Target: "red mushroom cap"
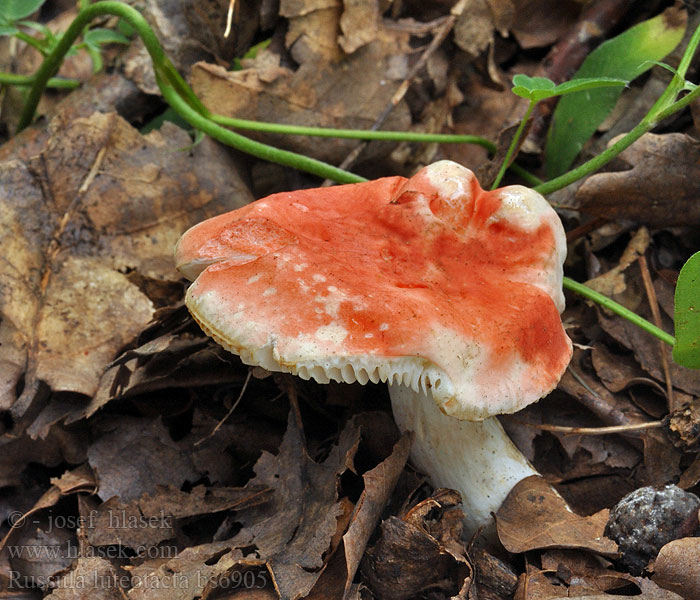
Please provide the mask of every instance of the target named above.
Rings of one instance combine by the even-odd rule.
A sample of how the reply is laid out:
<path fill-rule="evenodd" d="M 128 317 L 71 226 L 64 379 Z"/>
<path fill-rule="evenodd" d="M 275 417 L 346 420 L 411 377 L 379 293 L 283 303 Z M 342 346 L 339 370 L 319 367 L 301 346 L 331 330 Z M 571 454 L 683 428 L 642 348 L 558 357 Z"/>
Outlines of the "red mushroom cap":
<path fill-rule="evenodd" d="M 444 413 L 463 419 L 478 420 L 497 414 L 514 412 L 553 390 L 571 358 L 571 343 L 558 316 L 564 305 L 561 282 L 566 246 L 563 228 L 555 212 L 538 193 L 517 185 L 490 192 L 482 190 L 472 172 L 456 163 L 442 161 L 426 167 L 411 178 L 391 177 L 365 183 L 276 194 L 194 226 L 182 236 L 176 250 L 176 263 L 181 272 L 194 281 L 187 294 L 187 306 L 206 333 L 245 362 L 319 381 L 387 381 L 430 392 Z"/>

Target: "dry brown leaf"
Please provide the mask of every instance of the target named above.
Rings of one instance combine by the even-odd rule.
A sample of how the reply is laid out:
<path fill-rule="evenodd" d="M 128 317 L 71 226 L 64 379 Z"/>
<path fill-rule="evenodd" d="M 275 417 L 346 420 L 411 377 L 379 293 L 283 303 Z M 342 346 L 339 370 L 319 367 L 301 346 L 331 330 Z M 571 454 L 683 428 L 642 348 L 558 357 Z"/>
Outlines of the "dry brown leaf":
<path fill-rule="evenodd" d="M 575 550 L 548 550 L 542 555 L 541 562 L 543 569 L 557 574 L 557 577 L 569 587 L 568 592 L 569 596 L 592 594 L 603 592 L 610 592 L 635 582 L 635 578 L 628 574 L 613 571 L 597 557 L 586 552 Z"/>
<path fill-rule="evenodd" d="M 406 73 L 406 69 L 395 67 L 403 65 L 402 44 L 397 41 L 391 44 L 376 40 L 336 64 L 311 61 L 301 64 L 295 72 L 273 68 L 274 80 L 270 81 L 270 51 L 262 52 L 255 61 L 253 67 L 233 72 L 217 66 L 199 63 L 192 68 L 192 86 L 195 92 L 212 111 L 226 116 L 293 125 L 341 128 L 370 129 L 387 105 Z M 354 140 L 266 134 L 249 132 L 249 136 L 261 141 L 336 164 L 342 161 L 359 142 Z M 406 102 L 402 101 L 390 114 L 382 128 L 393 130 L 407 130 L 411 121 Z M 375 143 L 369 145 L 362 155 L 365 160 L 387 154 L 388 145 Z"/>
<path fill-rule="evenodd" d="M 187 548 L 174 558 L 164 561 L 159 559 L 149 560 L 136 567 L 124 567 L 130 572 L 132 588 L 129 592 L 129 600 L 192 600 L 206 597 L 211 589 L 218 583 L 222 586 L 228 583 L 229 591 L 237 589 L 233 584 L 239 577 L 234 578 L 233 573 L 241 563 L 254 568 L 263 562 L 254 558 L 244 560 L 239 551 L 231 551 L 228 542 L 215 542 Z M 262 579 L 256 584 L 257 573 L 254 577 L 254 587 L 258 587 L 271 579 L 266 571 L 261 571 Z"/>
<path fill-rule="evenodd" d="M 472 579 L 472 569 L 463 544 L 460 540 L 464 515 L 459 507 L 461 500 L 458 491 L 437 489 L 432 496 L 415 506 L 402 518 L 392 516 L 381 523 L 381 536 L 373 548 L 368 551 L 362 564 L 362 572 L 375 596 L 388 600 L 403 600 L 430 591 L 450 594 L 453 599 L 465 599 Z"/>
<path fill-rule="evenodd" d="M 566 33 L 576 21 L 581 9 L 581 3 L 574 0 L 513 0 L 517 16 L 512 25 L 511 29 L 520 46 L 526 49 L 544 47 L 554 43 Z"/>
<path fill-rule="evenodd" d="M 507 35 L 508 30 L 512 25 L 515 18 L 515 7 L 511 0 L 468 0 L 464 9 L 454 28 L 454 38 L 457 45 L 471 55 L 476 56 L 486 49 L 491 42 L 495 31 L 500 32 L 503 36 Z"/>
<path fill-rule="evenodd" d="M 688 468 L 683 472 L 678 483 L 678 486 L 686 490 L 700 483 L 700 454 L 697 454 L 695 458 Z"/>
<path fill-rule="evenodd" d="M 285 17 L 290 21 L 285 38 L 285 44 L 295 61 L 300 64 L 319 61 L 323 63 L 337 61 L 342 58 L 342 52 L 338 43 L 339 23 L 342 7 L 341 0 L 280 0 L 280 15 Z"/>
<path fill-rule="evenodd" d="M 635 287 L 628 289 L 629 268 L 637 263 L 638 258 L 644 255 L 651 241 L 649 231 L 643 226 L 634 235 L 625 249 L 617 265 L 605 273 L 587 281 L 586 285 L 603 294 L 612 297 L 632 310 L 636 309 L 641 301 L 641 294 Z M 636 281 L 640 280 L 637 275 Z"/>
<path fill-rule="evenodd" d="M 513 600 L 549 600 L 553 598 L 567 598 L 571 600 L 625 600 L 631 597 L 641 600 L 682 600 L 681 596 L 657 586 L 653 581 L 638 577 L 629 579 L 639 588 L 640 593 L 632 596 L 609 593 L 594 593 L 585 589 L 582 594 L 569 589 L 559 581 L 556 575 L 549 570 L 545 569 L 541 570 L 529 564 L 527 564 L 527 572 L 521 575 L 518 589 Z"/>
<path fill-rule="evenodd" d="M 247 370 L 236 357 L 211 341 L 191 319 L 185 307 L 158 309 L 150 326 L 139 335 L 135 344 L 144 341 L 140 345 L 126 350 L 109 365 L 100 380 L 98 389 L 89 403 L 74 410 L 66 420 L 67 424 L 91 416 L 113 399 L 127 398 L 163 389 L 232 383 L 243 383 Z"/>
<path fill-rule="evenodd" d="M 622 391 L 632 385 L 643 384 L 650 386 L 657 390 L 663 390 L 657 382 L 647 377 L 640 367 L 628 356 L 613 353 L 607 346 L 601 343 L 594 343 L 591 353 L 591 360 L 596 373 L 607 389 L 613 393 Z"/>
<path fill-rule="evenodd" d="M 343 538 L 346 567 L 345 594 L 349 591 L 371 535 L 374 530 L 403 469 L 408 459 L 413 435 L 403 435 L 395 445 L 390 456 L 374 468 L 363 474 L 363 479 L 365 487 L 357 503 L 357 507 L 347 531 Z"/>
<path fill-rule="evenodd" d="M 118 351 L 147 324 L 154 314 L 154 303 L 144 290 L 147 281 L 176 281 L 180 278 L 172 266 L 171 251 L 181 232 L 206 217 L 243 204 L 251 198 L 226 153 L 211 143 L 193 150 L 192 154 L 177 150 L 190 144 L 188 135 L 172 125 L 143 137 L 117 115 L 94 113 L 90 118 L 65 121 L 60 114 L 49 125 L 50 136 L 33 159 L 0 162 L 0 251 L 5 259 L 0 268 L 0 305 L 2 337 L 10 335 L 13 343 L 0 347 L 0 358 L 13 363 L 19 350 L 28 365 L 26 388 L 39 378 L 56 390 L 93 395 L 103 370 Z M 7 408 L 14 398 L 5 396 L 3 403 Z"/>
<path fill-rule="evenodd" d="M 561 548 L 584 549 L 606 556 L 615 556 L 618 546 L 611 540 L 605 537 L 604 533 L 609 511 L 605 510 L 588 517 L 579 516 L 569 510 L 564 500 L 541 476 L 531 476 L 517 483 L 496 514 L 496 520 L 498 535 L 502 544 L 509 552 L 516 553 L 545 548 Z"/>
<path fill-rule="evenodd" d="M 344 10 L 340 20 L 340 27 L 343 33 L 338 40 L 340 45 L 345 53 L 349 54 L 377 38 L 380 21 L 379 0 L 344 0 Z"/>
<path fill-rule="evenodd" d="M 151 419 L 121 416 L 116 418 L 113 416 L 102 420 L 94 433 L 101 433 L 100 437 L 90 447 L 88 451 L 89 462 L 95 473 L 99 484 L 98 492 L 105 501 L 115 496 L 124 502 L 141 497 L 146 493 L 155 493 L 160 485 L 174 485 L 179 487 L 186 481 L 195 481 L 202 475 L 195 469 L 189 448 L 183 449 L 174 442 L 159 419 Z"/>
<path fill-rule="evenodd" d="M 303 434 L 294 416 L 291 410 L 287 431 L 276 457 L 264 452 L 255 465 L 255 476 L 248 485 L 262 485 L 273 489 L 273 500 L 263 505 L 242 510 L 235 519 L 244 526 L 228 543 L 235 548 L 255 548 L 257 554 L 266 564 L 282 598 L 298 598 L 309 593 L 324 568 L 324 557 L 330 548 L 337 528 L 337 520 L 343 512 L 344 504 L 337 499 L 338 478 L 346 469 L 359 444 L 359 429 L 351 423 L 344 429 L 338 442 L 324 462 L 318 463 L 310 458 L 305 448 Z"/>
<path fill-rule="evenodd" d="M 658 228 L 678 225 L 689 226 L 700 224 L 700 205 L 697 201 L 700 177 L 700 144 L 692 137 L 678 133 L 660 135 L 648 133 L 620 154 L 620 159 L 632 166 L 629 170 L 596 174 L 589 177 L 579 189 L 576 196 L 581 211 L 613 220 L 625 219 L 643 223 L 651 227 Z"/>
<path fill-rule="evenodd" d="M 30 509 L 25 512 L 13 511 L 10 516 L 10 529 L 0 541 L 0 550 L 6 547 L 9 541 L 24 528 L 30 528 L 33 523 L 32 517 L 47 509 L 54 507 L 63 496 L 70 494 L 94 489 L 95 485 L 94 475 L 87 465 L 82 465 L 71 471 L 65 471 L 62 476 L 52 481 L 52 485 L 41 495 Z"/>
<path fill-rule="evenodd" d="M 270 496 L 267 489 L 260 486 L 248 486 L 244 488 L 216 487 L 208 488 L 201 485 L 196 487 L 190 492 L 184 492 L 171 486 L 159 486 L 154 494 L 146 494 L 138 499 L 125 503 L 113 498 L 96 507 L 86 507 L 81 511 L 83 520 L 86 524 L 85 531 L 87 539 L 92 546 L 101 546 L 117 544 L 136 549 L 154 546 L 175 536 L 175 520 L 223 511 L 241 509 L 267 501 Z"/>
<path fill-rule="evenodd" d="M 678 539 L 670 542 L 661 548 L 653 566 L 653 580 L 657 585 L 682 595 L 687 600 L 700 600 L 700 549 L 700 537 Z"/>
<path fill-rule="evenodd" d="M 549 600 L 553 598 L 568 597 L 567 589 L 561 585 L 557 585 L 547 577 L 548 572 L 537 568 L 531 564 L 527 564 L 525 572 L 519 577 L 518 587 L 513 600 Z"/>
<path fill-rule="evenodd" d="M 599 323 L 603 330 L 628 349 L 633 350 L 635 357 L 643 369 L 659 381 L 663 383 L 664 379 L 660 356 L 661 351 L 658 340 L 623 318 L 614 316 L 609 317 L 599 310 Z M 691 395 L 700 396 L 700 371 L 686 368 L 672 361 L 669 353 L 669 366 L 671 377 L 674 387 L 678 388 Z M 662 314 L 662 320 L 663 328 L 667 331 L 673 331 L 671 320 Z M 641 305 L 638 312 L 644 317 L 650 320 L 651 316 L 645 305 Z"/>
<path fill-rule="evenodd" d="M 128 583 L 128 577 L 118 572 L 112 564 L 103 558 L 96 557 L 81 557 L 69 572 L 56 580 L 55 585 L 56 589 L 47 597 L 53 600 L 127 600 L 124 591 Z"/>
<path fill-rule="evenodd" d="M 453 133 L 479 135 L 495 141 L 502 127 L 511 119 L 517 108 L 524 101 L 507 90 L 498 90 L 481 81 L 477 76 L 472 76 L 465 82 L 462 91 L 464 95 L 464 101 L 455 111 Z M 461 163 L 474 171 L 487 157 L 487 151 L 482 147 L 472 144 L 443 144 L 440 148 L 445 157 Z"/>

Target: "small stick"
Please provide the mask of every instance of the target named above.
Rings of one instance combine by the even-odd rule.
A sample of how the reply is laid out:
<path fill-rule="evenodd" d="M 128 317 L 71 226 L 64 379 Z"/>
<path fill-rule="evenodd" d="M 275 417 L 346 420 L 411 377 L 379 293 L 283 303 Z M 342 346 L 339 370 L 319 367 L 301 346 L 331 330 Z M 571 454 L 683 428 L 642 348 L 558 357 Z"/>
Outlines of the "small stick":
<path fill-rule="evenodd" d="M 661 316 L 658 304 L 658 301 L 653 284 L 645 255 L 643 254 L 639 256 L 638 260 L 644 285 L 654 321 L 655 325 L 660 328 L 662 327 Z M 661 362 L 665 380 L 668 406 L 670 413 L 675 409 L 674 402 L 673 387 L 665 344 L 659 340 L 658 342 L 661 355 Z"/>
<path fill-rule="evenodd" d="M 571 434 L 590 435 L 603 435 L 659 428 L 664 424 L 660 421 L 656 421 L 645 423 L 610 426 L 596 427 L 580 427 L 562 426 L 547 424 L 536 424 L 517 421 L 526 426 L 546 431 Z"/>
<path fill-rule="evenodd" d="M 228 38 L 230 34 L 232 26 L 233 16 L 235 8 L 235 4 L 236 0 L 230 0 L 230 1 L 227 13 L 227 18 L 225 30 L 224 34 L 224 38 Z"/>
<path fill-rule="evenodd" d="M 199 446 L 206 441 L 214 436 L 221 427 L 228 419 L 234 411 L 242 399 L 245 392 L 250 381 L 253 370 L 249 370 L 238 397 L 227 413 L 216 425 L 208 435 L 197 441 L 194 445 L 195 447 Z"/>

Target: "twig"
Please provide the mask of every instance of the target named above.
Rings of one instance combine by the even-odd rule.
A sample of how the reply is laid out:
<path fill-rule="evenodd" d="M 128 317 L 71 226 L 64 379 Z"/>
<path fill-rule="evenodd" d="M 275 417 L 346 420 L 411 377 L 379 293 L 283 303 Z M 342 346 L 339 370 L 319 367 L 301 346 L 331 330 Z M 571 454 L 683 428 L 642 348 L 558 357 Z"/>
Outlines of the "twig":
<path fill-rule="evenodd" d="M 563 426 L 547 424 L 536 424 L 519 421 L 518 422 L 526 426 L 546 431 L 571 434 L 590 435 L 603 435 L 659 428 L 664 424 L 660 421 L 655 421 L 646 423 L 622 425 L 597 427 L 579 427 Z"/>
<path fill-rule="evenodd" d="M 649 270 L 645 254 L 643 254 L 639 256 L 638 260 L 645 289 L 655 325 L 660 328 L 662 327 L 661 315 L 659 310 L 658 301 Z M 673 388 L 669 364 L 665 346 L 663 342 L 659 340 L 658 343 L 661 356 L 661 362 L 665 380 L 668 406 L 670 412 L 674 411 Z"/>
<path fill-rule="evenodd" d="M 194 445 L 196 447 L 213 437 L 228 419 L 237 407 L 242 399 L 251 378 L 252 371 L 249 370 L 238 397 L 227 413 L 216 425 L 208 435 L 197 441 Z"/>
<path fill-rule="evenodd" d="M 602 217 L 595 217 L 589 221 L 571 230 L 566 233 L 566 238 L 568 245 L 578 239 L 599 228 L 609 221 Z"/>

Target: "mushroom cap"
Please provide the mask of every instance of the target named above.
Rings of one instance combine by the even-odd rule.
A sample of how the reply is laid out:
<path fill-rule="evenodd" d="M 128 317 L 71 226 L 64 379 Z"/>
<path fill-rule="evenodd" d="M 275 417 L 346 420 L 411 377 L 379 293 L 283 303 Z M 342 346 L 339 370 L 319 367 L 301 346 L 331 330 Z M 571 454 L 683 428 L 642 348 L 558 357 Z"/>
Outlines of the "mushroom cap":
<path fill-rule="evenodd" d="M 519 185 L 488 192 L 481 189 L 472 171 L 453 162 L 440 161 L 422 169 L 413 178 L 389 177 L 369 182 L 276 194 L 194 226 L 183 235 L 176 248 L 176 265 L 193 283 L 187 292 L 186 305 L 205 332 L 246 363 L 326 382 L 385 381 L 430 393 L 443 413 L 467 420 L 479 420 L 498 414 L 515 412 L 554 389 L 573 352 L 558 313 L 565 307 L 561 284 L 566 242 L 560 219 L 540 194 Z"/>

